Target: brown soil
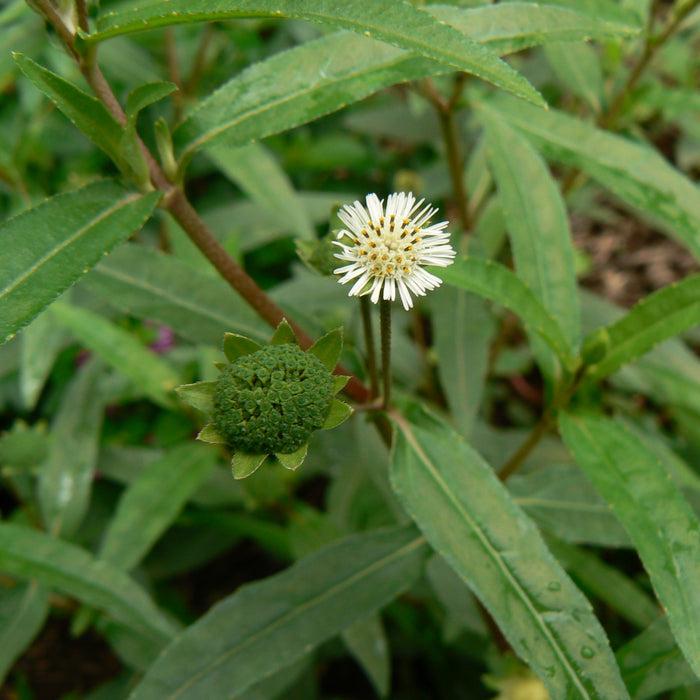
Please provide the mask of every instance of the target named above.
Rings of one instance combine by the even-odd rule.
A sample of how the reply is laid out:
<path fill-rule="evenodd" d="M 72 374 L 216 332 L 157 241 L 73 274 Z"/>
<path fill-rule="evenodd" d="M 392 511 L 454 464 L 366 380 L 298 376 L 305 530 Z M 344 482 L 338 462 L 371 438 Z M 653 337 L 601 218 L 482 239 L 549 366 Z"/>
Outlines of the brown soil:
<path fill-rule="evenodd" d="M 700 271 L 700 265 L 686 249 L 672 239 L 629 216 L 621 217 L 615 225 L 600 224 L 578 215 L 573 215 L 571 223 L 575 245 L 591 258 L 591 269 L 581 281 L 584 286 L 625 307 L 630 307 L 652 292 Z"/>

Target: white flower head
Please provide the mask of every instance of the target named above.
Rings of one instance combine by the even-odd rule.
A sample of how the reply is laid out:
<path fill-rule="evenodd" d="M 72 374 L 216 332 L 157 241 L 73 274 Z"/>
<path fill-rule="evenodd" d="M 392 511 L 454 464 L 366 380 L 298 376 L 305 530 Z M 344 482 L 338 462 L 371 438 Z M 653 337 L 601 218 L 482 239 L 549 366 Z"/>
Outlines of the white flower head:
<path fill-rule="evenodd" d="M 350 297 L 371 294 L 371 302 L 378 303 L 381 294 L 385 300 L 395 300 L 397 288 L 405 310 L 414 306 L 411 293 L 420 296 L 440 285 L 442 280 L 424 269 L 425 264 L 445 267 L 451 264 L 456 253 L 449 244 L 450 233 L 444 230 L 448 221 L 430 225 L 429 220 L 438 210 L 427 204 L 422 210 L 423 200 L 417 201 L 412 193 L 399 192 L 388 196 L 386 204 L 373 193 L 366 196 L 366 207 L 357 200 L 351 205 L 345 205 L 338 213 L 338 217 L 348 227 L 339 232 L 337 239 L 348 238 L 350 242 L 333 241 L 342 249 L 334 257 L 350 263 L 334 270 L 335 274 L 343 275 L 338 281 L 342 284 L 356 280 L 349 292 Z"/>

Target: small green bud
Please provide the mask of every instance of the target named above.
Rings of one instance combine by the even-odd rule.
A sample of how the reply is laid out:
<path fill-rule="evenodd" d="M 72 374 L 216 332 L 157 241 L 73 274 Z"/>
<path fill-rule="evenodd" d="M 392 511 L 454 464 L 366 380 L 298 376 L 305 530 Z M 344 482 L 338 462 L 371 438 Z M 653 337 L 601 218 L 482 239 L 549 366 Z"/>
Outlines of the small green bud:
<path fill-rule="evenodd" d="M 599 327 L 588 336 L 584 341 L 581 353 L 583 361 L 586 365 L 593 365 L 602 361 L 606 356 L 609 350 L 611 342 L 608 330 L 604 327 Z"/>
<path fill-rule="evenodd" d="M 223 370 L 217 382 L 213 400 L 213 424 L 216 431 L 230 446 L 245 453 L 256 454 L 292 453 L 308 442 L 313 432 L 322 428 L 329 414 L 334 392 L 333 378 L 320 359 L 310 353 L 305 353 L 295 344 L 270 345 L 238 358 Z"/>

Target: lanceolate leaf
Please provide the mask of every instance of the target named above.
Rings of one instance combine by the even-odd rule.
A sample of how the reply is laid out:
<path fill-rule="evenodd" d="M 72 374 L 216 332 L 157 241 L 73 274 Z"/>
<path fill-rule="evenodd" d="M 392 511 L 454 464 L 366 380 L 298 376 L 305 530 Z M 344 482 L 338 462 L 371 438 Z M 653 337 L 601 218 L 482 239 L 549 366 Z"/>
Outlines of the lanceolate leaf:
<path fill-rule="evenodd" d="M 698 678 L 685 660 L 677 645 L 666 618 L 660 618 L 639 635 L 617 651 L 617 656 L 626 684 L 635 700 L 645 700 L 649 698 L 657 698 L 665 691 L 686 685 L 697 684 Z"/>
<path fill-rule="evenodd" d="M 48 590 L 36 581 L 32 581 L 27 584 L 18 584 L 12 589 L 0 589 L 0 685 L 4 682 L 5 676 L 17 659 L 31 643 L 43 626 L 50 610 Z"/>
<path fill-rule="evenodd" d="M 700 675 L 700 587 L 696 584 L 700 578 L 700 525 L 697 518 L 654 454 L 635 437 L 633 433 L 610 419 L 600 416 L 562 413 L 559 423 L 565 442 L 590 480 L 608 502 L 629 533 L 649 574 L 656 593 L 665 610 L 679 645 L 690 665 Z"/>
<path fill-rule="evenodd" d="M 541 110 L 521 102 L 500 97 L 489 104 L 501 112 L 502 116 L 529 135 L 542 149 L 547 157 L 582 169 L 630 205 L 639 209 L 661 224 L 700 259 L 700 199 L 698 187 L 666 161 L 652 148 L 602 130 L 557 110 Z"/>
<path fill-rule="evenodd" d="M 557 354 L 566 368 L 571 369 L 575 364 L 575 359 L 570 345 L 560 324 L 544 307 L 527 284 L 505 267 L 495 262 L 475 257 L 464 256 L 456 259 L 453 265 L 434 272 L 448 284 L 477 293 L 502 305 L 516 313 L 528 329 L 544 339 Z"/>
<path fill-rule="evenodd" d="M 100 101 L 79 89 L 64 79 L 39 65 L 30 59 L 19 54 L 14 55 L 15 60 L 25 75 L 89 138 L 102 149 L 117 163 L 121 163 L 120 145 L 123 129 Z"/>
<path fill-rule="evenodd" d="M 305 19 L 353 31 L 414 52 L 483 78 L 538 104 L 543 104 L 543 100 L 533 87 L 510 67 L 481 47 L 472 39 L 453 28 L 437 21 L 433 16 L 406 3 L 389 0 L 373 0 L 372 4 L 359 0 L 346 0 L 340 3 L 329 0 L 306 0 L 302 3 L 292 0 L 219 0 L 215 9 L 208 0 L 169 0 L 151 3 L 143 7 L 104 15 L 98 22 L 98 32 L 86 40 L 99 40 L 111 36 L 185 22 L 212 21 L 235 18 L 258 17 L 279 18 L 288 17 Z"/>
<path fill-rule="evenodd" d="M 219 346 L 226 331 L 231 331 L 267 342 L 270 329 L 231 289 L 223 280 L 199 273 L 173 257 L 143 246 L 127 245 L 111 254 L 85 278 L 85 284 L 111 304 L 139 318 L 156 320 L 173 328 L 176 333 L 195 341 Z"/>
<path fill-rule="evenodd" d="M 488 464 L 448 427 L 434 420 L 428 428 L 400 419 L 390 466 L 392 483 L 400 498 L 431 544 L 461 576 L 489 611 L 515 651 L 544 682 L 553 698 L 593 698 L 619 700 L 628 697 L 603 630 L 594 615 L 588 602 L 549 552 L 534 525 L 513 501 Z"/>
<path fill-rule="evenodd" d="M 628 313 L 607 329 L 610 337 L 610 348 L 603 360 L 591 370 L 591 377 L 599 379 L 613 373 L 623 365 L 633 361 L 662 342 L 700 323 L 700 275 L 695 275 L 668 286 L 647 297 L 639 303 Z"/>
<path fill-rule="evenodd" d="M 419 575 L 428 549 L 413 527 L 402 527 L 350 537 L 304 558 L 284 572 L 250 585 L 216 605 L 172 643 L 148 671 L 132 696 L 132 700 L 188 698 L 188 700 L 246 697 L 245 693 L 254 683 L 299 659 L 312 648 L 383 606 L 408 587 Z"/>
<path fill-rule="evenodd" d="M 107 252 L 141 227 L 152 211 L 158 199 L 157 192 L 142 196 L 128 192 L 111 182 L 106 181 L 93 184 L 70 193 L 56 196 L 0 225 L 0 342 L 4 342 L 21 328 L 69 287 Z"/>
<path fill-rule="evenodd" d="M 482 111 L 490 167 L 497 184 L 500 200 L 505 216 L 518 276 L 527 282 L 544 307 L 555 317 L 564 332 L 570 345 L 576 348 L 580 335 L 580 316 L 574 264 L 574 255 L 566 208 L 557 186 L 542 158 L 523 136 L 512 128 L 493 110 L 484 107 Z M 536 353 L 550 378 L 555 372 L 548 349 L 539 342 L 535 346 Z"/>
<path fill-rule="evenodd" d="M 173 391 L 179 383 L 178 374 L 167 362 L 148 349 L 131 334 L 102 316 L 86 309 L 61 302 L 52 307 L 51 312 L 59 322 L 69 329 L 79 341 L 133 382 L 141 390 L 156 402 L 166 407 L 173 405 Z"/>
<path fill-rule="evenodd" d="M 490 50 L 500 55 L 504 55 L 535 45 L 558 41 L 581 41 L 594 38 L 613 38 L 638 34 L 641 26 L 630 13 L 614 12 L 617 6 L 612 6 L 613 12 L 604 11 L 612 4 L 604 0 L 596 11 L 588 12 L 583 3 L 574 0 L 568 7 L 521 1 L 486 5 L 467 9 L 438 4 L 425 8 L 431 13 L 482 43 Z"/>
<path fill-rule="evenodd" d="M 38 486 L 38 495 L 44 521 L 47 529 L 52 535 L 72 536 L 80 525 L 89 505 L 91 490 L 98 453 L 103 410 L 103 405 L 98 378 L 101 371 L 100 363 L 93 360 L 77 372 L 64 392 L 56 418 L 52 425 L 52 437 L 47 460 L 41 465 Z"/>
<path fill-rule="evenodd" d="M 230 145 L 239 145 L 298 125 L 338 109 L 389 85 L 448 71 L 448 66 L 354 33 L 339 32 L 277 55 L 244 71 L 207 98 L 176 132 L 174 137 L 179 150 L 196 150 L 209 143 L 221 140 Z M 542 7 L 535 3 L 517 3 L 517 7 L 503 4 L 473 9 L 446 7 L 432 8 L 438 18 L 502 54 L 539 44 L 549 39 L 578 39 L 636 32 L 636 28 L 620 28 L 566 8 Z"/>
<path fill-rule="evenodd" d="M 85 550 L 69 543 L 20 525 L 0 523 L 0 569 L 3 573 L 23 579 L 35 579 L 49 587 L 76 598 L 102 610 L 163 646 L 174 634 L 175 630 L 143 590 L 127 575 L 97 560 Z"/>
<path fill-rule="evenodd" d="M 445 285 L 433 293 L 430 299 L 432 303 L 432 328 L 438 360 L 437 370 L 458 430 L 463 437 L 469 437 L 480 406 L 488 370 L 489 351 L 495 328 L 486 307 L 488 302 L 468 292 Z"/>
<path fill-rule="evenodd" d="M 660 403 L 689 409 L 696 413 L 700 413 L 700 363 L 696 355 L 688 349 L 679 338 L 670 338 L 642 356 L 632 365 L 624 366 L 610 378 L 612 382 L 625 388 L 648 394 Z M 621 320 L 628 312 L 591 293 L 582 293 L 582 305 L 584 328 L 590 332 L 604 324 L 613 325 Z"/>
<path fill-rule="evenodd" d="M 198 444 L 186 443 L 167 452 L 165 456 L 149 465 L 122 495 L 116 510 L 106 529 L 99 555 L 100 559 L 122 570 L 130 570 L 138 563 L 176 518 L 187 500 L 216 465 L 215 455 Z"/>
<path fill-rule="evenodd" d="M 242 147 L 232 148 L 228 143 L 221 143 L 207 151 L 207 155 L 219 168 L 228 177 L 233 181 L 254 201 L 278 220 L 280 226 L 300 237 L 313 238 L 315 231 L 309 216 L 295 192 L 291 181 L 272 154 L 265 146 L 259 143 L 252 143 Z"/>
<path fill-rule="evenodd" d="M 605 101 L 604 80 L 598 54 L 595 48 L 583 42 L 552 42 L 545 45 L 545 50 L 549 63 L 563 86 L 585 101 L 592 112 L 597 115 L 602 112 Z"/>

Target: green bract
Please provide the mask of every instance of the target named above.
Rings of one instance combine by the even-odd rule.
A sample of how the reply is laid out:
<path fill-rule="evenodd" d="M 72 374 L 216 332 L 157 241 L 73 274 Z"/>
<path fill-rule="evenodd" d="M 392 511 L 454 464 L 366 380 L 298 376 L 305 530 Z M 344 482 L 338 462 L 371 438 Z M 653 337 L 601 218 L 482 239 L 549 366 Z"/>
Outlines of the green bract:
<path fill-rule="evenodd" d="M 231 333 L 225 334 L 223 348 L 229 364 L 222 366 L 218 380 L 185 385 L 178 388 L 179 395 L 192 406 L 208 414 L 212 419 L 198 434 L 198 440 L 229 445 L 233 452 L 232 469 L 235 478 L 244 478 L 252 473 L 272 454 L 288 469 L 296 469 L 304 460 L 310 439 L 316 430 L 334 427 L 346 419 L 353 411 L 350 407 L 332 397 L 346 384 L 348 377 L 332 376 L 342 345 L 341 329 L 330 332 L 305 352 L 299 348 L 292 330 L 285 320 L 276 330 L 268 346 L 263 347 L 253 340 Z"/>
<path fill-rule="evenodd" d="M 292 453 L 308 441 L 314 431 L 322 427 L 328 414 L 333 396 L 332 377 L 321 361 L 313 355 L 305 353 L 296 345 L 285 344 L 264 348 L 254 353 L 239 358 L 225 368 L 218 379 L 214 396 L 213 424 L 216 430 L 232 447 L 253 453 Z"/>

